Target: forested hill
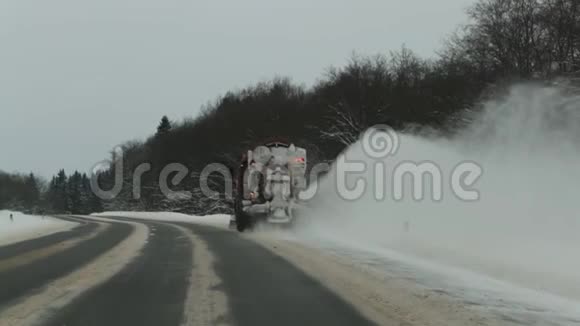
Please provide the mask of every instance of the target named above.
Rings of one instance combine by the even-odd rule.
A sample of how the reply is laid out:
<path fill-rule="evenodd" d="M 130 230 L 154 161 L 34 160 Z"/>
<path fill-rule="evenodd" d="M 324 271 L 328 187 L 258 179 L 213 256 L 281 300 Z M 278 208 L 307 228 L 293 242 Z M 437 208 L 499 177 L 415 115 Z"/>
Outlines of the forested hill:
<path fill-rule="evenodd" d="M 22 210 L 31 209 L 40 206 L 42 186 L 38 178 L 35 177 L 34 174 L 24 175 L 14 174 L 10 174 L 0 171 L 0 209 L 9 208 Z"/>
<path fill-rule="evenodd" d="M 85 174 L 75 172 L 68 177 L 63 169 L 53 179 L 49 182 L 31 173 L 27 175 L 22 174 L 8 173 L 0 171 L 0 210 L 7 209 L 33 214 L 60 213 L 73 212 L 77 214 L 85 214 L 103 210 L 102 202 L 91 190 L 89 177 Z"/>
<path fill-rule="evenodd" d="M 120 195 L 104 203 L 107 209 L 132 210 L 173 210 L 194 213 L 206 213 L 227 210 L 223 202 L 209 199 L 193 191 L 193 197 L 167 198 L 159 190 L 159 173 L 168 163 L 182 163 L 195 175 L 211 162 L 234 164 L 248 147 L 264 139 L 280 136 L 308 149 L 309 163 L 332 160 L 365 129 L 376 124 L 387 124 L 398 130 L 415 126 L 426 126 L 451 134 L 464 120 L 455 119 L 467 110 L 476 110 L 480 98 L 514 81 L 543 80 L 569 75 L 580 70 L 580 5 L 577 0 L 480 0 L 467 11 L 469 24 L 458 26 L 458 32 L 449 37 L 435 59 L 424 60 L 405 47 L 395 52 L 374 56 L 354 56 L 342 67 L 322 72 L 319 82 L 308 89 L 282 77 L 225 94 L 204 107 L 202 113 L 186 121 L 162 120 L 156 133 L 143 142 L 131 142 L 123 145 L 124 188 Z M 143 175 L 140 199 L 134 199 L 132 194 L 133 170 L 142 163 L 151 163 L 151 170 Z M 112 163 L 109 170 L 100 174 L 100 181 L 104 188 L 113 186 L 116 166 Z M 191 190 L 198 188 L 199 182 L 195 177 L 187 177 L 175 189 Z M 113 156 L 112 161 L 118 160 L 119 156 Z"/>

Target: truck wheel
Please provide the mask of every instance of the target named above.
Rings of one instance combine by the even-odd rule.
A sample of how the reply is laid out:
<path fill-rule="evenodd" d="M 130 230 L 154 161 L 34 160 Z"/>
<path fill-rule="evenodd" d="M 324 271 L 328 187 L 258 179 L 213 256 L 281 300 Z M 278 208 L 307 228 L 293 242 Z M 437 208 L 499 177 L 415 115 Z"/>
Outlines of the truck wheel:
<path fill-rule="evenodd" d="M 243 211 L 241 200 L 241 199 L 237 198 L 236 197 L 234 210 L 236 223 L 236 229 L 240 232 L 244 232 L 247 227 L 248 223 L 248 219 L 246 215 Z"/>
<path fill-rule="evenodd" d="M 250 215 L 244 212 L 239 212 L 236 216 L 236 225 L 237 229 L 239 232 L 243 232 L 247 230 L 252 230 L 254 225 L 254 221 Z"/>
<path fill-rule="evenodd" d="M 238 217 L 237 224 L 236 222 L 236 227 L 238 231 L 239 232 L 243 232 L 245 231 L 247 227 L 245 222 L 243 221 Z"/>
<path fill-rule="evenodd" d="M 247 227 L 248 221 L 247 222 L 247 217 L 242 213 L 240 212 L 236 214 L 236 229 L 240 232 L 244 232 Z"/>

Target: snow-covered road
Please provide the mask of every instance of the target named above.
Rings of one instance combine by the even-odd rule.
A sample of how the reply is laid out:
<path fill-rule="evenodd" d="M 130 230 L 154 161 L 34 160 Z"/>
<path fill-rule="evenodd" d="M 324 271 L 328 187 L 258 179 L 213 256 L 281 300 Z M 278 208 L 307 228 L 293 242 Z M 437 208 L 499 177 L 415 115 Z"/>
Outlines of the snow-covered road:
<path fill-rule="evenodd" d="M 97 215 L 107 216 L 123 224 L 127 217 L 135 219 L 133 224 L 143 226 L 151 221 L 149 236 L 150 241 L 141 236 L 140 244 L 145 244 L 155 239 L 171 242 L 185 240 L 190 228 L 200 234 L 192 233 L 193 248 L 202 252 L 194 251 L 195 271 L 191 278 L 206 289 L 204 296 L 187 298 L 188 302 L 194 301 L 221 307 L 220 314 L 213 313 L 204 317 L 212 319 L 224 313 L 233 313 L 238 318 L 256 318 L 255 314 L 237 314 L 235 305 L 228 304 L 228 299 L 236 299 L 248 291 L 236 292 L 240 284 L 235 272 L 231 275 L 225 271 L 236 270 L 245 263 L 243 257 L 261 260 L 264 255 L 271 255 L 249 243 L 253 242 L 273 253 L 328 289 L 339 298 L 353 306 L 367 319 L 381 325 L 399 324 L 423 326 L 452 326 L 557 325 L 580 325 L 579 304 L 573 300 L 540 291 L 527 288 L 477 272 L 400 252 L 384 246 L 373 246 L 356 238 L 350 239 L 311 229 L 311 234 L 300 228 L 285 230 L 261 228 L 253 232 L 241 234 L 227 230 L 229 215 L 198 216 L 170 213 L 109 212 Z M 50 221 L 39 217 L 16 215 L 15 220 L 20 216 L 22 224 L 27 220 L 32 226 L 24 230 L 48 230 L 41 225 Z M 78 248 L 61 248 L 58 250 L 80 250 L 82 244 L 88 241 L 99 242 L 97 236 L 110 228 L 98 229 L 94 236 L 78 239 Z M 230 282 L 231 290 L 217 293 L 212 287 L 221 282 Z M 116 265 L 116 269 L 122 268 L 139 249 L 139 245 L 131 250 L 133 254 L 118 258 L 124 262 Z M 273 286 L 281 293 L 292 290 L 280 283 L 266 287 L 269 292 Z M 161 231 L 172 229 L 177 237 L 173 240 Z M 111 219 L 92 217 L 108 226 Z M 199 314 L 197 310 L 185 314 Z M 227 268 L 222 264 L 234 264 Z M 203 271 L 195 269 L 203 265 Z M 110 263 L 105 270 L 111 271 Z M 282 295 L 281 300 L 290 300 Z M 245 249 L 240 252 L 233 248 Z M 228 249 L 223 246 L 234 245 Z M 205 239 L 198 239 L 201 234 Z M 206 274 L 213 277 L 204 278 Z"/>
<path fill-rule="evenodd" d="M 299 229 L 291 231 L 260 228 L 256 231 L 240 235 L 246 239 L 251 240 L 269 249 L 319 281 L 363 312 L 366 317 L 380 324 L 401 320 L 411 325 L 564 325 L 574 325 L 577 321 L 577 306 L 574 302 L 519 287 L 473 272 L 438 264 L 383 248 L 371 248 L 365 244 L 327 236 L 318 238 L 318 231 L 311 236 Z M 97 215 L 169 222 L 183 222 L 216 227 L 223 229 L 228 227 L 229 215 L 197 216 L 171 213 L 123 212 L 109 212 Z M 547 303 L 548 298 L 553 301 Z"/>

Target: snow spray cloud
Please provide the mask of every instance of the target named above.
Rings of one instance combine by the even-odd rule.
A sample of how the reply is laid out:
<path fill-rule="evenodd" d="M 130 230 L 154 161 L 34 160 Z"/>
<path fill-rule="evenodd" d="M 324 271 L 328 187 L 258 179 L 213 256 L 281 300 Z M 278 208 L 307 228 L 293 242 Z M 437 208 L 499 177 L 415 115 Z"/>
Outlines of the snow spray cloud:
<path fill-rule="evenodd" d="M 396 176 L 395 169 L 405 162 L 432 162 L 444 173 L 452 176 L 459 162 L 475 162 L 484 169 L 484 174 L 477 183 L 479 200 L 467 201 L 453 195 L 453 183 L 444 183 L 440 200 L 429 199 L 418 201 L 408 196 L 396 201 L 392 196 L 380 201 L 368 194 L 354 201 L 345 200 L 336 191 L 335 174 L 341 159 L 363 161 L 370 165 L 375 164 L 377 160 L 366 155 L 363 143 L 359 142 L 350 147 L 334 165 L 330 174 L 318 184 L 318 193 L 310 204 L 309 218 L 300 222 L 298 234 L 320 238 L 384 255 L 394 252 L 448 266 L 463 268 L 528 287 L 580 300 L 580 261 L 577 256 L 580 245 L 580 202 L 579 198 L 580 164 L 580 97 L 566 94 L 556 88 L 525 85 L 512 88 L 508 95 L 485 104 L 471 126 L 452 139 L 425 136 L 401 135 L 397 153 L 383 158 L 386 178 Z M 369 184 L 376 181 L 374 172 L 368 169 L 361 175 Z M 432 180 L 422 185 L 433 190 Z M 404 187 L 405 191 L 412 191 L 412 187 Z M 356 182 L 351 176 L 347 182 Z M 405 185 L 412 186 L 407 178 Z"/>
<path fill-rule="evenodd" d="M 449 188 L 458 199 L 466 201 L 479 200 L 479 192 L 472 188 L 483 172 L 483 168 L 471 161 L 456 162 L 446 179 L 440 166 L 435 162 L 406 160 L 399 162 L 391 168 L 386 168 L 390 157 L 396 157 L 400 144 L 400 136 L 387 125 L 377 125 L 366 131 L 362 136 L 359 145 L 363 160 L 349 155 L 340 155 L 335 163 L 333 176 L 335 189 L 341 198 L 348 201 L 355 201 L 370 193 L 374 195 L 375 201 L 385 201 L 388 191 L 392 196 L 392 200 L 399 201 L 404 199 L 406 193 L 404 190 L 406 178 L 412 181 L 410 185 L 413 200 L 418 201 L 424 200 L 427 194 L 427 189 L 430 188 L 431 198 L 436 201 L 442 200 L 444 188 L 443 183 L 449 181 Z M 316 194 L 318 188 L 316 183 L 306 193 L 312 197 Z M 301 198 L 309 200 L 313 198 L 302 194 Z M 430 181 L 427 185 L 426 181 Z"/>

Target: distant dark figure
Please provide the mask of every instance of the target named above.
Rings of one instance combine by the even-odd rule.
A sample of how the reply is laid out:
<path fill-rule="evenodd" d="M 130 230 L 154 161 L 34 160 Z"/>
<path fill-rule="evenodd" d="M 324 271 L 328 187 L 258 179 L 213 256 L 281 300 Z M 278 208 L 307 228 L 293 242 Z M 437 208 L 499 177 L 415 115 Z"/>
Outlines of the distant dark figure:
<path fill-rule="evenodd" d="M 13 222 L 13 214 L 10 214 L 10 221 Z"/>

